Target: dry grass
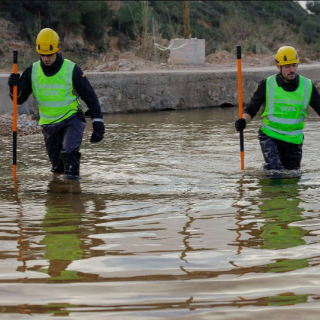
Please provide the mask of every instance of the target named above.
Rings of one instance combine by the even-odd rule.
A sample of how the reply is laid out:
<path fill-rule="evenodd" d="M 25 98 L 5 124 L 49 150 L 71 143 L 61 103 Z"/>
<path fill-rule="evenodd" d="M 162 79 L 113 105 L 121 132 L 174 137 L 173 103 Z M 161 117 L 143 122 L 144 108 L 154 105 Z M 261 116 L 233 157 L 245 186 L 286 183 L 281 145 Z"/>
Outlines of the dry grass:
<path fill-rule="evenodd" d="M 234 52 L 236 49 L 236 45 L 241 45 L 244 52 L 245 51 L 250 51 L 258 54 L 263 53 L 270 53 L 275 52 L 281 46 L 290 44 L 298 49 L 306 51 L 311 51 L 315 50 L 300 37 L 291 30 L 287 25 L 277 22 L 274 23 L 268 26 L 262 25 L 257 25 L 249 22 L 243 18 L 233 19 L 231 17 L 221 21 L 220 28 L 222 33 L 226 35 L 227 41 L 220 43 L 219 49 Z"/>
<path fill-rule="evenodd" d="M 242 45 L 242 52 L 252 52 L 256 54 L 273 54 L 280 46 L 289 44 L 295 47 L 303 53 L 304 57 L 314 60 L 319 59 L 320 43 L 316 43 L 308 45 L 305 41 L 291 30 L 287 25 L 276 22 L 268 26 L 254 24 L 240 17 L 236 19 L 225 17 L 220 23 L 220 28 L 221 32 L 224 36 L 225 41 L 219 43 L 218 51 L 226 51 L 235 55 L 236 45 Z M 156 20 L 154 27 L 154 37 L 153 34 L 153 26 L 151 20 L 150 8 L 147 1 L 141 1 L 142 23 L 142 29 L 140 29 L 133 15 L 134 29 L 136 40 L 127 42 L 124 51 L 130 51 L 138 57 L 150 62 L 167 62 L 169 57 L 169 51 L 165 51 L 155 50 L 154 41 L 164 47 L 169 47 L 170 41 L 162 38 Z M 73 52 L 62 51 L 63 56 L 73 61 L 79 65 L 85 70 L 97 70 L 97 67 L 103 66 L 109 64 L 110 68 L 102 71 L 117 71 L 119 66 L 116 62 L 119 60 L 120 51 L 110 50 L 101 54 L 77 51 Z M 19 53 L 18 65 L 19 73 L 35 61 L 39 59 L 39 55 L 35 51 L 33 46 L 29 49 L 18 49 Z M 7 44 L 0 40 L 0 69 L 4 72 L 12 72 L 12 48 L 9 48 Z M 174 36 L 174 29 L 169 18 L 169 24 L 172 28 L 172 33 Z M 208 56 L 213 53 L 215 52 L 208 52 Z M 206 45 L 210 46 L 207 40 Z"/>

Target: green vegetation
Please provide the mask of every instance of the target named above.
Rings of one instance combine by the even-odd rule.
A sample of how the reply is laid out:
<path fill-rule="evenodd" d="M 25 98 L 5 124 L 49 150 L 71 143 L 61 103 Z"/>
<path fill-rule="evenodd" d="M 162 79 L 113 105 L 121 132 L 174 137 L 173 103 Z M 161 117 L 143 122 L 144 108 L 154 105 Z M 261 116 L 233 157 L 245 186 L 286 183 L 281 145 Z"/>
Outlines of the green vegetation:
<path fill-rule="evenodd" d="M 0 16 L 17 24 L 23 37 L 33 44 L 39 30 L 45 27 L 51 27 L 57 30 L 63 41 L 64 37 L 69 34 L 80 35 L 90 44 L 94 44 L 98 52 L 105 52 L 110 49 L 108 43 L 104 40 L 106 35 L 119 38 L 119 45 L 121 50 L 129 50 L 138 44 L 144 48 L 140 53 L 147 57 L 146 50 L 152 50 L 153 18 L 155 22 L 156 35 L 158 43 L 165 39 L 169 40 L 183 36 L 183 1 L 122 1 L 119 10 L 111 9 L 110 1 L 0 1 Z M 251 51 L 255 53 L 273 52 L 281 45 L 292 45 L 308 53 L 317 55 L 320 50 L 320 3 L 316 1 L 307 1 L 307 7 L 311 13 L 306 12 L 296 1 L 190 1 L 190 24 L 192 37 L 206 39 L 206 53 L 209 54 L 219 50 L 234 52 L 236 45 L 241 44 L 244 51 Z"/>

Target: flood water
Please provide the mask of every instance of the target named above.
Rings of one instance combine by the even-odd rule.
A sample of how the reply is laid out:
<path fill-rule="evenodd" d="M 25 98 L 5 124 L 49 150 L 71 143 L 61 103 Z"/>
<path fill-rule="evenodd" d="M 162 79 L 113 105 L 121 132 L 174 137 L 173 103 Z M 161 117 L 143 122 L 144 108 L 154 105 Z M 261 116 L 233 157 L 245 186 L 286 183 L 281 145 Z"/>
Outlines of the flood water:
<path fill-rule="evenodd" d="M 245 131 L 245 171 L 240 172 L 239 135 L 234 128 L 234 121 L 238 116 L 237 108 L 214 108 L 199 110 L 105 116 L 106 130 L 105 140 L 98 144 L 89 144 L 92 123 L 88 123 L 82 147 L 81 181 L 64 181 L 62 177 L 51 175 L 42 135 L 18 137 L 18 185 L 12 181 L 12 137 L 2 139 L 0 146 L 0 244 L 0 319 L 51 319 L 54 315 L 64 319 L 256 319 L 318 319 L 320 308 L 320 142 L 319 121 L 316 116 L 310 116 L 306 124 L 301 178 L 271 179 L 264 176 L 261 170 L 263 160 L 257 138 L 260 121 L 253 121 Z"/>

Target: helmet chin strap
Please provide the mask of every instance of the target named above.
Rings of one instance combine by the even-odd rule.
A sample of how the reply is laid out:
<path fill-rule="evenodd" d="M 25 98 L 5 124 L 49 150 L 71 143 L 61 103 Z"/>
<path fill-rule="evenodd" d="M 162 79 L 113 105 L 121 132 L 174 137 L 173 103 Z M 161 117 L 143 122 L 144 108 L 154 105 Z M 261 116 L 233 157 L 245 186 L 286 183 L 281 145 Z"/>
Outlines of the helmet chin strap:
<path fill-rule="evenodd" d="M 280 75 L 283 80 L 284 78 L 282 72 L 282 66 L 280 66 Z"/>

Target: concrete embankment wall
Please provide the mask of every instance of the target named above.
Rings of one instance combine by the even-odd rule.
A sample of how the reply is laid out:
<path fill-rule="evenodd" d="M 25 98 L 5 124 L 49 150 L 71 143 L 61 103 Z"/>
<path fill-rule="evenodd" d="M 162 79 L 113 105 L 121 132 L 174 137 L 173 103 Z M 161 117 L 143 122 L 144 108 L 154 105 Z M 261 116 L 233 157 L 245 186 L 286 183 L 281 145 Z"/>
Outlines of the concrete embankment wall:
<path fill-rule="evenodd" d="M 179 70 L 171 71 L 137 72 L 90 72 L 86 74 L 97 94 L 104 113 L 119 113 L 164 110 L 169 109 L 173 110 L 211 107 L 225 105 L 238 105 L 238 78 L 236 69 L 227 70 L 193 70 L 183 71 Z M 276 67 L 267 67 L 263 68 L 242 68 L 243 102 L 245 104 L 249 101 L 258 82 L 267 77 L 277 72 Z M 9 74 L 0 74 L 0 114 L 12 113 L 12 102 L 8 94 L 9 89 L 7 83 Z M 317 88 L 320 89 L 320 65 L 299 65 L 299 74 L 311 79 Z M 19 113 L 38 114 L 37 104 L 32 96 L 19 108 Z"/>

